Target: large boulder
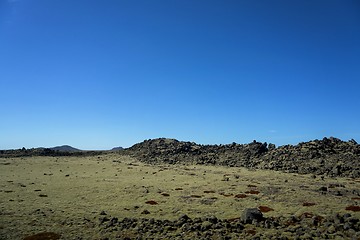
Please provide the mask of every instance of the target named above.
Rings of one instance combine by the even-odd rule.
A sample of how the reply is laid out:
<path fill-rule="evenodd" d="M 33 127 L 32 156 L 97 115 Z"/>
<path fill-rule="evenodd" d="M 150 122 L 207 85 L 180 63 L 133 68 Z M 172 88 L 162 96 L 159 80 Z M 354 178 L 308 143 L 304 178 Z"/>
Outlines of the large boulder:
<path fill-rule="evenodd" d="M 255 208 L 247 208 L 242 212 L 241 219 L 244 223 L 252 223 L 254 220 L 259 221 L 263 220 L 263 215 L 261 211 L 259 209 Z"/>

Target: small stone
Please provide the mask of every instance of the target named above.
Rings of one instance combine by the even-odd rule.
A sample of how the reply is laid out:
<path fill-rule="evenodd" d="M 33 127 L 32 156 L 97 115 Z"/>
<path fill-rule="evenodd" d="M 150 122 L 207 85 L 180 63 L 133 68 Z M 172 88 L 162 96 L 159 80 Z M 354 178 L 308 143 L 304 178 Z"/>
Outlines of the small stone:
<path fill-rule="evenodd" d="M 352 227 L 351 226 L 348 222 L 344 224 L 343 227 L 344 230 L 348 230 Z"/>
<path fill-rule="evenodd" d="M 303 206 L 312 206 L 316 205 L 316 203 L 306 202 L 305 203 L 304 201 Z"/>
<path fill-rule="evenodd" d="M 100 215 L 106 215 L 108 214 L 104 211 L 102 211 L 101 210 Z"/>
<path fill-rule="evenodd" d="M 99 219 L 100 225 L 110 220 L 109 218 L 105 217 L 100 217 Z"/>
<path fill-rule="evenodd" d="M 212 224 L 216 224 L 218 221 L 217 217 L 213 216 L 211 216 L 206 219 L 206 220 L 212 223 Z"/>
<path fill-rule="evenodd" d="M 145 210 L 142 211 L 141 214 L 146 214 L 146 215 L 151 213 L 149 211 L 145 209 Z"/>
<path fill-rule="evenodd" d="M 190 216 L 189 218 L 186 214 L 184 214 L 180 216 L 179 220 L 185 221 L 185 222 L 189 220 L 190 220 Z"/>

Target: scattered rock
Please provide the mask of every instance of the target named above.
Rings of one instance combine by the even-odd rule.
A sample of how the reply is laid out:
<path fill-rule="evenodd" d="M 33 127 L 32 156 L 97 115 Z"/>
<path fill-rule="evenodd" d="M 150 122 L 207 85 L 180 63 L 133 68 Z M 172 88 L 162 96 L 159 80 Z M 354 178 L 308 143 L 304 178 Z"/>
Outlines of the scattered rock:
<path fill-rule="evenodd" d="M 150 214 L 150 211 L 149 211 L 145 209 L 145 210 L 142 211 L 141 214 L 146 214 L 144 215 Z"/>
<path fill-rule="evenodd" d="M 215 191 L 211 190 L 206 190 L 203 192 L 208 194 L 211 193 L 215 193 Z"/>
<path fill-rule="evenodd" d="M 305 202 L 301 205 L 304 206 L 312 206 L 316 205 L 316 203 L 306 202 Z"/>
<path fill-rule="evenodd" d="M 195 198 L 202 198 L 202 196 L 198 195 L 190 195 L 190 197 Z"/>
<path fill-rule="evenodd" d="M 241 220 L 245 223 L 252 223 L 254 219 L 255 220 L 260 221 L 263 219 L 263 215 L 261 211 L 259 209 L 255 208 L 248 208 L 244 210 L 241 216 Z"/>

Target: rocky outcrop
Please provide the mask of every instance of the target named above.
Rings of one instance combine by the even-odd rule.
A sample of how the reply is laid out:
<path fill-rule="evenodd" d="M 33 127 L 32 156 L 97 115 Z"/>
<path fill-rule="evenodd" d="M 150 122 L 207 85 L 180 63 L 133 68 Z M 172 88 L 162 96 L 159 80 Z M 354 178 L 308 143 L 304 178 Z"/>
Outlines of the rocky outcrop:
<path fill-rule="evenodd" d="M 346 142 L 336 138 L 331 137 L 318 140 L 300 143 L 296 145 L 288 145 L 277 147 L 273 144 L 270 144 L 254 141 L 248 144 L 239 144 L 235 143 L 224 145 L 202 145 L 191 142 L 184 142 L 173 139 L 162 138 L 144 141 L 124 150 L 121 154 L 128 154 L 146 163 L 155 164 L 163 163 L 172 164 L 180 163 L 187 164 L 204 164 L 223 165 L 233 167 L 244 167 L 256 169 L 265 169 L 298 173 L 310 173 L 318 175 L 327 175 L 333 177 L 339 176 L 356 178 L 360 176 L 360 146 L 354 139 Z"/>
<path fill-rule="evenodd" d="M 214 216 L 193 219 L 186 215 L 182 215 L 176 220 L 145 219 L 130 218 L 118 219 L 117 217 L 103 216 L 99 217 L 99 226 L 101 234 L 110 236 L 102 239 L 111 239 L 111 234 L 115 232 L 120 239 L 301 239 L 358 239 L 360 236 L 360 232 L 359 218 L 353 217 L 350 213 L 342 214 L 336 214 L 333 216 L 324 217 L 310 213 L 305 213 L 300 216 L 278 217 L 273 217 L 265 218 L 258 209 L 245 209 L 242 218 L 224 219 L 220 219 Z"/>

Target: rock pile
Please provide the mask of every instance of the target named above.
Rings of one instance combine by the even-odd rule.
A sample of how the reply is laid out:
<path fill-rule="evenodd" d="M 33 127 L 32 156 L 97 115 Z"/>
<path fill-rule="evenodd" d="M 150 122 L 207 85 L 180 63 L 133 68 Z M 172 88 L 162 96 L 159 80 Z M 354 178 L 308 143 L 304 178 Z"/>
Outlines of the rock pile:
<path fill-rule="evenodd" d="M 354 139 L 346 142 L 336 138 L 331 137 L 312 141 L 300 143 L 297 145 L 288 145 L 277 147 L 273 144 L 270 144 L 254 141 L 248 144 L 239 144 L 235 143 L 224 145 L 202 145 L 191 142 L 184 142 L 173 139 L 168 139 L 162 138 L 150 140 L 146 140 L 120 152 L 123 154 L 128 154 L 146 163 L 155 164 L 163 163 L 172 164 L 180 163 L 191 164 L 209 164 L 230 166 L 245 167 L 255 169 L 266 169 L 299 173 L 310 173 L 318 175 L 321 174 L 333 177 L 339 176 L 356 178 L 360 177 L 360 146 Z"/>
<path fill-rule="evenodd" d="M 109 216 L 100 216 L 99 221 L 100 231 L 106 236 L 116 236 L 116 239 L 274 239 L 311 239 L 315 238 L 324 239 L 356 239 L 360 237 L 360 224 L 359 220 L 348 213 L 342 215 L 338 214 L 328 217 L 317 216 L 310 213 L 302 214 L 301 216 L 279 217 L 264 218 L 258 209 L 245 209 L 241 218 L 229 219 L 219 219 L 214 216 L 193 219 L 186 215 L 180 216 L 177 220 L 171 221 L 169 220 L 128 218 L 120 219 Z M 103 239 L 110 239 L 106 237 Z"/>

